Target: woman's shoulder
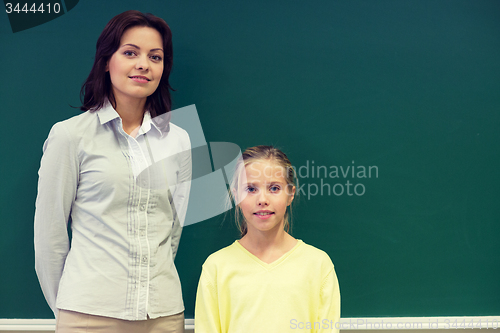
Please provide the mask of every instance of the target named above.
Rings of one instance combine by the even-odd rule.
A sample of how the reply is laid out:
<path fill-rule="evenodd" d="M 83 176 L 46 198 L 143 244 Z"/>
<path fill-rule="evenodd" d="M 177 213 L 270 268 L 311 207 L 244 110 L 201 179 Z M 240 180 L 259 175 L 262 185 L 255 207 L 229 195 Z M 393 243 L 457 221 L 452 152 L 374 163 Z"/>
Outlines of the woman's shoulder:
<path fill-rule="evenodd" d="M 79 115 L 74 116 L 65 120 L 60 121 L 55 123 L 51 128 L 49 134 L 49 138 L 55 139 L 60 138 L 66 140 L 71 140 L 71 141 L 80 139 L 87 130 L 90 125 L 97 121 L 97 116 L 91 112 L 87 111 Z"/>
<path fill-rule="evenodd" d="M 183 141 L 189 142 L 189 135 L 187 131 L 181 127 L 173 123 L 170 123 L 170 133 L 178 138 Z"/>
<path fill-rule="evenodd" d="M 64 130 L 68 134 L 71 136 L 78 136 L 80 133 L 85 131 L 88 127 L 90 125 L 98 120 L 97 116 L 95 112 L 86 111 L 86 112 L 58 122 L 52 126 L 52 131 L 60 131 Z"/>
<path fill-rule="evenodd" d="M 170 126 L 171 126 L 170 130 L 174 133 L 180 135 L 188 135 L 186 130 L 175 124 L 171 122 L 170 121 Z"/>

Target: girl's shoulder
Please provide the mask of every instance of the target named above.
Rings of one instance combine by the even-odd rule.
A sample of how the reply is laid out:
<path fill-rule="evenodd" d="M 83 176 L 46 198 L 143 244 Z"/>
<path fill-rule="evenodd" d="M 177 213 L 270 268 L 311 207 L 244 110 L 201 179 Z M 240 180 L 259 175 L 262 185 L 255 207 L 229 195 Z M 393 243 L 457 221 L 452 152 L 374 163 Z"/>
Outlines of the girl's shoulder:
<path fill-rule="evenodd" d="M 228 263 L 239 259 L 234 259 L 240 254 L 239 252 L 237 240 L 230 245 L 223 248 L 209 255 L 205 262 L 202 266 L 210 266 L 217 265 L 223 263 Z"/>
<path fill-rule="evenodd" d="M 329 255 L 324 251 L 311 245 L 307 244 L 300 240 L 298 241 L 302 243 L 300 247 L 296 252 L 296 256 L 301 260 L 308 263 L 308 265 L 316 266 L 320 266 L 325 269 L 333 268 L 333 263 Z"/>
<path fill-rule="evenodd" d="M 333 268 L 333 263 L 329 256 L 326 252 L 306 243 L 301 240 L 298 240 L 298 244 L 288 253 L 284 255 L 285 261 L 290 261 L 293 263 L 299 262 L 309 267 L 321 268 L 328 270 Z M 203 266 L 206 267 L 216 267 L 238 265 L 248 260 L 252 255 L 239 244 L 237 240 L 230 245 L 219 250 L 211 254 L 206 260 Z"/>

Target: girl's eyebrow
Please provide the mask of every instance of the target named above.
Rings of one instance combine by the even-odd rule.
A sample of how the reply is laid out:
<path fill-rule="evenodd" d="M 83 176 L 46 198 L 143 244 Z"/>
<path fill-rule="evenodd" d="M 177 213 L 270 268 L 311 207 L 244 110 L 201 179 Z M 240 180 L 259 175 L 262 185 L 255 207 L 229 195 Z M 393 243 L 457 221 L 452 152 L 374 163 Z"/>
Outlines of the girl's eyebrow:
<path fill-rule="evenodd" d="M 120 47 L 129 46 L 131 46 L 132 47 L 140 50 L 140 47 L 134 44 L 128 43 L 129 44 L 125 44 Z M 162 51 L 163 53 L 163 49 L 161 48 L 153 48 L 155 49 L 151 49 L 150 52 L 158 51 Z"/>
<path fill-rule="evenodd" d="M 273 185 L 277 184 L 281 185 L 286 184 L 280 181 L 272 181 L 265 184 L 266 185 Z M 255 183 L 243 183 L 244 186 L 249 186 L 258 187 Z"/>
<path fill-rule="evenodd" d="M 267 186 L 268 185 L 280 184 L 281 185 L 286 183 L 278 180 L 272 180 L 274 181 L 266 182 Z"/>

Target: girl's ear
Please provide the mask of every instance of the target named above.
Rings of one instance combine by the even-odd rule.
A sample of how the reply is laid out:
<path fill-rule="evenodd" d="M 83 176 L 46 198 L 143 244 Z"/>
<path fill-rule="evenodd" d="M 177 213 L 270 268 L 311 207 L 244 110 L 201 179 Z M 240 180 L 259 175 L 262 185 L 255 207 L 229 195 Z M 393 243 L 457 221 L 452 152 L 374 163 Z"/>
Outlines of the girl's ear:
<path fill-rule="evenodd" d="M 249 194 L 245 191 L 241 191 L 243 190 L 238 191 L 238 189 L 233 188 L 232 190 L 232 194 L 234 199 L 234 203 L 235 205 L 239 205 L 246 197 Z"/>
<path fill-rule="evenodd" d="M 287 206 L 289 206 L 292 202 L 294 198 L 295 190 L 296 192 L 296 187 L 294 186 L 292 186 L 289 192 L 289 197 Z"/>
<path fill-rule="evenodd" d="M 234 204 L 237 205 L 239 203 L 238 198 L 237 191 L 234 187 L 232 190 L 231 188 L 231 192 L 234 200 Z"/>

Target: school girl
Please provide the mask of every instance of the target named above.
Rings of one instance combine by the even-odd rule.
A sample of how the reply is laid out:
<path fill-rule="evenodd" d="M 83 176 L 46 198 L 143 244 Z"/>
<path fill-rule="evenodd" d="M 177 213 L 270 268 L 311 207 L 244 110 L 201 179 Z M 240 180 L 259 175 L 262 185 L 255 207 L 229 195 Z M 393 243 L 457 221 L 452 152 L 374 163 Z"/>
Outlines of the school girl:
<path fill-rule="evenodd" d="M 195 333 L 232 333 L 331 332 L 336 332 L 340 315 L 340 292 L 334 266 L 326 253 L 293 237 L 288 233 L 290 225 L 289 216 L 290 206 L 295 196 L 296 182 L 294 170 L 286 155 L 279 150 L 270 146 L 257 146 L 246 150 L 238 164 L 231 186 L 231 191 L 236 203 L 236 220 L 241 232 L 241 239 L 209 256 L 203 266 L 196 297 L 195 320 Z"/>

